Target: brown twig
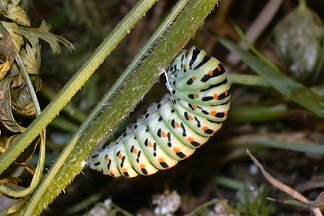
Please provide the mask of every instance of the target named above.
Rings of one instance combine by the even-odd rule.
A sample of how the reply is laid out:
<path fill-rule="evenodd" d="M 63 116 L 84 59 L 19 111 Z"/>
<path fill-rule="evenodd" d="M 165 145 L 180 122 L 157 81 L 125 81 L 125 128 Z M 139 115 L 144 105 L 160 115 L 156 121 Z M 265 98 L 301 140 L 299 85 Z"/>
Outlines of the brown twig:
<path fill-rule="evenodd" d="M 283 183 L 273 177 L 268 173 L 257 159 L 252 155 L 248 149 L 246 151 L 249 156 L 254 163 L 261 171 L 263 175 L 267 180 L 270 183 L 275 187 L 291 196 L 295 199 L 307 205 L 311 208 L 311 210 L 315 216 L 323 216 L 320 210 L 319 205 L 323 203 L 324 199 L 324 193 L 322 192 L 315 201 L 310 201 L 305 197 L 297 191 L 295 190 Z"/>

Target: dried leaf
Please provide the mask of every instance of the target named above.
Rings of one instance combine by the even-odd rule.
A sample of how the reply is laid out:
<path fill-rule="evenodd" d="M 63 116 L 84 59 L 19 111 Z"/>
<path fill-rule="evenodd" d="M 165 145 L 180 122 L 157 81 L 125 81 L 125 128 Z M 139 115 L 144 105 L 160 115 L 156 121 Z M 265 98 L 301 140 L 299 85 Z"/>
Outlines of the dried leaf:
<path fill-rule="evenodd" d="M 20 181 L 21 183 L 21 178 L 16 177 L 12 176 L 4 179 L 0 179 L 0 184 L 12 184 L 17 185 Z"/>
<path fill-rule="evenodd" d="M 70 51 L 74 50 L 74 45 L 64 38 L 60 36 L 58 36 L 50 32 L 51 26 L 44 21 L 42 21 L 41 25 L 39 28 L 35 28 L 21 27 L 20 30 L 23 36 L 30 42 L 33 47 L 37 45 L 39 43 L 39 39 L 45 40 L 49 44 L 51 48 L 54 53 L 60 53 L 61 51 L 60 44 L 58 43 L 61 43 L 67 47 Z"/>
<path fill-rule="evenodd" d="M 1 1 L 0 4 L 0 13 L 4 16 L 11 20 L 12 20 L 18 24 L 26 26 L 30 26 L 30 21 L 25 11 L 19 6 L 18 5 L 19 1 Z"/>
<path fill-rule="evenodd" d="M 17 75 L 19 76 L 16 76 L 12 79 L 10 87 L 11 91 L 11 97 L 12 109 L 17 113 L 21 115 L 30 116 L 35 115 L 36 112 L 34 104 L 30 96 L 30 94 L 23 78 L 21 74 Z M 41 79 L 37 76 L 30 76 L 31 80 L 33 84 L 35 91 L 36 91 L 40 90 L 42 84 Z"/>
<path fill-rule="evenodd" d="M 0 81 L 0 97 L 1 95 L 0 102 L 0 120 L 3 125 L 9 130 L 13 132 L 20 132 L 24 130 L 25 128 L 17 123 L 13 115 L 12 110 L 11 98 L 10 89 L 10 85 L 12 78 L 13 77 L 6 77 L 6 78 Z"/>
<path fill-rule="evenodd" d="M 10 69 L 10 62 L 8 61 L 3 62 L 5 63 L 0 64 L 0 80 L 1 80 L 5 77 L 7 73 Z"/>
<path fill-rule="evenodd" d="M 19 53 L 21 45 L 22 45 L 23 41 L 23 37 L 22 37 L 20 29 L 16 23 L 8 22 L 1 21 L 3 22 L 1 22 L 3 26 L 6 29 L 10 35 L 10 39 L 13 43 L 15 48 L 15 53 Z M 9 41 L 9 38 L 8 39 Z"/>
<path fill-rule="evenodd" d="M 23 153 L 19 155 L 19 156 L 15 161 L 15 162 L 11 164 L 9 168 L 0 175 L 0 179 L 12 178 L 13 174 L 14 174 L 15 178 L 20 176 L 27 171 L 28 172 L 32 174 L 34 173 L 34 168 L 29 165 L 29 163 L 35 153 L 36 149 L 37 146 L 40 140 L 39 136 L 38 138 L 34 140 L 32 144 L 29 147 L 25 149 Z M 15 143 L 15 141 L 19 138 L 20 134 L 16 134 L 9 137 L 4 140 L 3 148 L 6 150 L 12 147 Z M 12 180 L 11 183 L 13 183 Z"/>
<path fill-rule="evenodd" d="M 13 62 L 17 54 L 17 50 L 15 49 L 15 45 L 10 34 L 4 26 L 2 22 L 0 22 L 0 33 L 2 37 L 1 36 L 0 45 L 0 54 L 1 58 L 3 61 L 8 60 L 9 62 Z"/>
<path fill-rule="evenodd" d="M 39 73 L 40 66 L 41 62 L 41 58 L 40 53 L 41 52 L 39 43 L 38 45 L 37 43 L 36 46 L 31 47 L 28 43 L 26 46 L 26 49 L 21 49 L 20 55 L 25 66 L 27 70 L 28 74 L 33 74 L 35 75 Z"/>
<path fill-rule="evenodd" d="M 12 78 L 10 87 L 11 91 L 11 97 L 12 109 L 14 109 L 16 113 L 27 116 L 35 115 L 36 112 L 34 104 L 32 100 L 24 79 L 21 74 L 20 72 L 19 74 L 18 74 Z M 30 76 L 35 91 L 39 91 L 41 88 L 42 83 L 41 79 L 37 76 L 33 75 L 35 76 Z"/>

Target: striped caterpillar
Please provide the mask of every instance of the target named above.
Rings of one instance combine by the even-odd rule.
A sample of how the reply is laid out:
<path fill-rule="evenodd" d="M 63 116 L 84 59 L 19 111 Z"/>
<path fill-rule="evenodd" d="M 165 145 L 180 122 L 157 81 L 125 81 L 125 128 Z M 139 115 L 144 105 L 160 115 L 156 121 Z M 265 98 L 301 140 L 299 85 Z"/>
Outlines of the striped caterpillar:
<path fill-rule="evenodd" d="M 91 156 L 88 162 L 90 168 L 115 177 L 123 176 L 128 177 L 134 177 L 139 174 L 144 175 L 150 175 L 155 173 L 159 170 L 163 170 L 168 169 L 176 165 L 178 161 L 182 160 L 190 156 L 197 148 L 201 146 L 217 131 L 221 128 L 223 122 L 227 117 L 230 104 L 229 105 L 230 95 L 229 90 L 230 86 L 227 79 L 224 67 L 216 58 L 208 56 L 206 52 L 193 46 L 190 50 L 183 50 L 175 59 L 166 71 L 167 87 L 170 92 L 157 104 L 155 103 L 150 106 L 145 114 L 140 117 L 135 124 L 130 125 L 126 130 L 118 139 L 107 146 L 103 146 Z"/>

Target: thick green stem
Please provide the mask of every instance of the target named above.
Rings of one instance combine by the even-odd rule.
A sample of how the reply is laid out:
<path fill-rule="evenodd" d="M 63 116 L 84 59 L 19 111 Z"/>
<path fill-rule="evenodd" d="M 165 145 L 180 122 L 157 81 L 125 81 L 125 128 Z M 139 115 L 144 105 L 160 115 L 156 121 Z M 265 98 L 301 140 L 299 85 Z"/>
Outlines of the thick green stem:
<path fill-rule="evenodd" d="M 17 140 L 8 151 L 0 155 L 0 174 L 2 174 L 9 166 L 29 145 L 41 132 L 59 113 L 96 70 L 121 41 L 157 0 L 143 0 L 138 2 L 138 3 L 134 8 L 123 20 L 115 30 L 111 32 L 108 36 L 96 50 L 92 56 L 86 61 L 78 71 L 57 95 L 57 96 L 32 123 L 23 134 L 21 134 Z"/>

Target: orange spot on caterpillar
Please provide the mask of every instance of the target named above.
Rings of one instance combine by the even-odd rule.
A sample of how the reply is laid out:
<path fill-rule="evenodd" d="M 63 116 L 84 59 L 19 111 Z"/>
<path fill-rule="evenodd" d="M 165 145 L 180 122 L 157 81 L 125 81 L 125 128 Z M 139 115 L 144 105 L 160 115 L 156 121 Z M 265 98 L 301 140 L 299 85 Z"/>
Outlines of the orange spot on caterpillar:
<path fill-rule="evenodd" d="M 194 94 L 194 98 L 199 98 L 199 94 Z"/>
<path fill-rule="evenodd" d="M 197 110 L 197 106 L 193 104 L 191 104 L 193 109 L 196 110 Z"/>
<path fill-rule="evenodd" d="M 208 74 L 209 76 L 213 76 L 214 72 L 213 71 L 209 71 Z"/>
<path fill-rule="evenodd" d="M 177 122 L 175 125 L 176 128 L 180 128 L 182 126 Z"/>
<path fill-rule="evenodd" d="M 198 77 L 194 76 L 190 78 L 194 81 L 198 79 L 196 78 Z"/>
<path fill-rule="evenodd" d="M 190 115 L 189 114 L 188 118 L 190 121 L 194 120 L 194 117 Z"/>
<path fill-rule="evenodd" d="M 152 147 L 153 146 L 152 142 L 148 141 L 147 145 L 148 147 Z"/>
<path fill-rule="evenodd" d="M 145 164 L 140 164 L 140 168 L 142 169 L 145 168 Z"/>
<path fill-rule="evenodd" d="M 216 116 L 217 112 L 215 111 L 211 111 L 209 114 L 212 116 Z"/>
<path fill-rule="evenodd" d="M 174 146 L 173 151 L 176 153 L 180 152 L 180 149 L 175 147 Z"/>
<path fill-rule="evenodd" d="M 214 94 L 214 100 L 218 100 L 218 94 Z"/>
<path fill-rule="evenodd" d="M 128 170 L 127 168 L 126 168 L 122 168 L 122 170 L 124 173 L 129 171 Z"/>
<path fill-rule="evenodd" d="M 195 140 L 191 137 L 190 137 L 186 139 L 188 140 L 186 141 L 192 142 Z"/>
<path fill-rule="evenodd" d="M 220 73 L 222 70 L 223 69 L 219 66 L 218 65 L 217 69 Z"/>
<path fill-rule="evenodd" d="M 164 131 L 163 130 L 161 134 L 163 138 L 167 137 L 167 133 Z"/>
<path fill-rule="evenodd" d="M 205 131 L 209 129 L 207 126 L 203 126 L 205 127 L 202 127 L 203 131 Z"/>
<path fill-rule="evenodd" d="M 160 163 L 164 162 L 164 158 L 159 157 L 158 160 Z"/>

